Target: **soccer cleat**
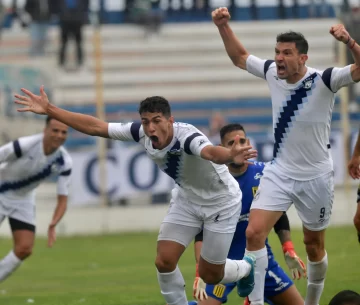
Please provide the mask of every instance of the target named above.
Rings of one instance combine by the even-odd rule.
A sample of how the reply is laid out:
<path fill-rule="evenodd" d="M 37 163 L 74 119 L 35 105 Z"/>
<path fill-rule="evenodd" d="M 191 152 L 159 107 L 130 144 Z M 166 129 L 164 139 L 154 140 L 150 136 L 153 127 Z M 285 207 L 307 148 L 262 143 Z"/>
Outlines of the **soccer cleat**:
<path fill-rule="evenodd" d="M 251 268 L 251 269 L 248 276 L 241 279 L 237 282 L 237 291 L 239 296 L 244 298 L 245 297 L 246 297 L 253 291 L 255 283 L 254 282 L 254 270 L 256 261 L 256 257 L 251 254 L 249 254 L 244 256 L 243 260 L 244 260 L 250 264 Z"/>

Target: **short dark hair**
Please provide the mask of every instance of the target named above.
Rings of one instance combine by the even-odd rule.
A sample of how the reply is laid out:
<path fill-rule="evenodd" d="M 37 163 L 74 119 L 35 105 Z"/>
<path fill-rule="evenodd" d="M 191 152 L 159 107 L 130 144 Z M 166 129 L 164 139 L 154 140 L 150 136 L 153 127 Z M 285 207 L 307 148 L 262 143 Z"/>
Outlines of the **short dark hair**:
<path fill-rule="evenodd" d="M 297 32 L 291 31 L 287 31 L 289 32 L 282 33 L 277 36 L 276 41 L 282 43 L 291 43 L 291 42 L 295 43 L 296 48 L 299 52 L 301 54 L 307 54 L 309 48 L 308 43 L 303 34 Z"/>
<path fill-rule="evenodd" d="M 357 292 L 349 290 L 343 290 L 336 294 L 331 300 L 329 304 L 330 305 L 360 305 L 360 296 Z"/>
<path fill-rule="evenodd" d="M 148 97 L 141 102 L 139 108 L 139 113 L 140 115 L 145 112 L 156 113 L 161 113 L 167 118 L 171 116 L 171 110 L 169 102 L 163 97 L 159 96 L 151 96 L 153 97 Z"/>
<path fill-rule="evenodd" d="M 221 142 L 226 135 L 227 134 L 231 132 L 239 130 L 244 132 L 246 134 L 244 127 L 240 124 L 236 123 L 231 123 L 233 124 L 228 124 L 224 126 L 220 129 L 220 134 Z"/>
<path fill-rule="evenodd" d="M 48 126 L 50 122 L 53 118 L 49 116 L 47 116 L 46 119 L 46 126 Z"/>

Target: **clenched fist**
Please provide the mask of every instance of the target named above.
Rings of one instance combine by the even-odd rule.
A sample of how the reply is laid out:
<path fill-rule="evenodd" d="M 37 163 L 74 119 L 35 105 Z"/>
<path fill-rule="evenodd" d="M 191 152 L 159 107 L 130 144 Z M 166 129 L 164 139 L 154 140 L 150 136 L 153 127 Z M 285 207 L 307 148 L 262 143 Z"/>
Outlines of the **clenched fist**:
<path fill-rule="evenodd" d="M 220 7 L 222 8 L 215 9 L 212 13 L 212 17 L 213 21 L 216 26 L 221 26 L 225 24 L 229 21 L 231 17 L 229 12 L 227 8 L 225 7 Z"/>
<path fill-rule="evenodd" d="M 332 26 L 330 30 L 330 34 L 336 39 L 346 44 L 350 41 L 351 38 L 348 32 L 342 24 L 339 24 Z"/>

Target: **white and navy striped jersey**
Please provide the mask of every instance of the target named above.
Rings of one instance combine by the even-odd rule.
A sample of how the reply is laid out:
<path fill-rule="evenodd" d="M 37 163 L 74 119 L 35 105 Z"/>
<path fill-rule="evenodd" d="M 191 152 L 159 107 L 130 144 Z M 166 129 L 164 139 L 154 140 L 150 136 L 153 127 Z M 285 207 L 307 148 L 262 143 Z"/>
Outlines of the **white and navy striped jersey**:
<path fill-rule="evenodd" d="M 62 146 L 50 155 L 45 156 L 43 146 L 43 133 L 35 135 L 22 137 L 12 142 L 6 144 L 0 147 L 0 200 L 10 204 L 25 203 L 29 201 L 34 205 L 35 191 L 36 187 L 47 178 L 58 176 L 57 189 L 58 195 L 68 195 L 69 184 L 72 167 L 72 161 L 70 155 Z"/>
<path fill-rule="evenodd" d="M 205 147 L 212 144 L 205 135 L 192 125 L 183 123 L 173 123 L 174 133 L 172 141 L 166 148 L 159 150 L 153 148 L 151 140 L 146 136 L 140 123 L 110 123 L 108 129 L 109 137 L 116 140 L 127 141 L 135 141 L 143 145 L 146 150 L 148 156 L 157 164 L 159 168 L 176 182 L 176 188 L 179 190 L 180 194 L 195 204 L 202 205 L 211 205 L 225 202 L 241 195 L 240 189 L 238 184 L 229 172 L 227 166 L 215 164 L 200 157 L 201 150 Z"/>
<path fill-rule="evenodd" d="M 331 120 L 334 103 L 334 94 L 342 87 L 353 83 L 349 66 L 342 68 L 331 68 L 321 71 L 308 67 L 306 75 L 295 84 L 290 84 L 277 77 L 276 65 L 273 60 L 263 60 L 250 54 L 247 60 L 247 71 L 255 76 L 266 79 L 270 90 L 272 103 L 273 124 L 274 140 L 273 161 L 264 171 L 274 169 L 295 180 L 309 180 L 320 176 L 333 170 L 333 164 L 330 152 L 330 145 L 329 141 Z"/>

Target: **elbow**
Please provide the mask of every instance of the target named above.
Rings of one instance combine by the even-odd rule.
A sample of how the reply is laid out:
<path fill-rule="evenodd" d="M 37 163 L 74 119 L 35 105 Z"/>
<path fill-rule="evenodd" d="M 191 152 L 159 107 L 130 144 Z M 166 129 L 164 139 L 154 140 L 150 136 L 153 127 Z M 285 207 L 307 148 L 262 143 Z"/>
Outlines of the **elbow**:
<path fill-rule="evenodd" d="M 231 58 L 232 61 L 234 65 L 235 66 L 241 69 L 246 70 L 246 61 L 249 55 L 250 54 L 246 53 L 244 54 L 240 54 L 236 56 L 232 57 Z"/>

